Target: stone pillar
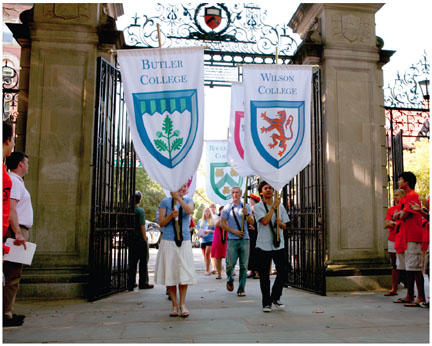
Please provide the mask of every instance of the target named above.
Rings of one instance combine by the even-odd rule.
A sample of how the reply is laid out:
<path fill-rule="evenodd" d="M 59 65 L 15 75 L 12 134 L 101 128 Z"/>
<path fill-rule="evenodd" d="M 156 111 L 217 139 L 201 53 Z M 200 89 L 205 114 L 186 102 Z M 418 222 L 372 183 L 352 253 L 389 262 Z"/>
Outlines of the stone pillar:
<path fill-rule="evenodd" d="M 328 266 L 326 276 L 328 290 L 368 289 L 391 285 L 388 274 L 390 273 L 385 249 L 387 248 L 387 232 L 384 228 L 384 220 L 387 203 L 386 194 L 386 176 L 383 81 L 382 67 L 388 60 L 391 52 L 382 51 L 377 42 L 382 43 L 375 35 L 375 14 L 383 4 L 335 4 L 301 4 L 288 25 L 305 40 L 295 56 L 296 63 L 319 63 L 322 71 L 322 81 L 323 141 L 325 168 L 325 181 L 327 244 L 327 260 Z"/>
<path fill-rule="evenodd" d="M 110 59 L 109 49 L 115 48 L 116 44 L 109 32 L 116 32 L 114 20 L 106 14 L 109 9 L 103 4 L 36 3 L 30 13 L 28 21 L 21 25 L 29 29 L 30 37 L 29 54 L 25 53 L 22 59 L 30 62 L 29 68 L 28 99 L 25 150 L 29 156 L 30 168 L 25 183 L 31 195 L 34 212 L 34 224 L 29 239 L 37 244 L 36 254 L 32 264 L 24 272 L 19 293 L 21 297 L 67 298 L 84 296 L 88 275 L 88 261 L 89 247 L 93 130 L 95 97 L 96 59 L 100 54 Z"/>

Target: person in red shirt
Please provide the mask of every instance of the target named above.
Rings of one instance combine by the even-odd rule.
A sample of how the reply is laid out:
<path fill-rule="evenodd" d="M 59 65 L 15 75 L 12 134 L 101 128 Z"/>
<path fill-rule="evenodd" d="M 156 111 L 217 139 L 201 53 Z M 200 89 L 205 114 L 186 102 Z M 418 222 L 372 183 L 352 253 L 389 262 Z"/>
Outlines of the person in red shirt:
<path fill-rule="evenodd" d="M 399 203 L 401 199 L 405 194 L 404 190 L 400 189 L 396 189 L 393 194 L 394 198 L 394 206 L 388 208 L 387 214 L 385 220 L 385 227 L 389 230 L 388 241 L 388 250 L 392 267 L 392 290 L 384 294 L 386 296 L 393 296 L 397 295 L 397 290 L 400 278 L 400 272 L 397 268 L 396 263 L 395 236 L 396 238 L 396 221 L 392 219 L 394 214 L 399 211 Z"/>
<path fill-rule="evenodd" d="M 429 199 L 420 198 L 423 208 L 419 205 L 413 202 L 410 205 L 412 209 L 421 213 L 423 218 L 422 219 L 423 234 L 422 243 L 422 273 L 427 275 L 429 279 L 429 227 L 430 229 L 429 222 Z M 429 307 L 429 302 L 426 303 L 420 302 L 421 307 Z"/>
<path fill-rule="evenodd" d="M 10 193 L 12 186 L 12 181 L 7 172 L 3 162 L 3 224 L 3 238 L 4 238 L 8 230 L 9 223 L 10 209 Z M 14 138 L 12 134 L 12 129 L 11 125 L 3 121 L 3 159 L 10 156 L 13 150 L 14 146 Z M 3 239 L 3 252 L 5 254 L 9 252 L 9 248 L 4 243 L 5 239 Z"/>
<path fill-rule="evenodd" d="M 425 302 L 424 283 L 423 275 L 421 270 L 422 262 L 422 252 L 421 248 L 423 238 L 422 219 L 421 213 L 412 209 L 412 203 L 420 204 L 419 200 L 419 196 L 414 190 L 416 182 L 416 176 L 411 172 L 403 172 L 398 177 L 398 182 L 399 188 L 404 190 L 407 194 L 400 200 L 400 211 L 395 213 L 395 218 L 399 221 L 396 227 L 395 247 L 397 254 L 397 269 L 402 270 L 406 270 L 407 295 L 406 299 L 400 298 L 394 302 L 404 303 L 404 306 L 411 307 L 421 306 L 420 303 Z M 418 298 L 414 302 L 414 282 L 416 283 L 418 291 Z"/>

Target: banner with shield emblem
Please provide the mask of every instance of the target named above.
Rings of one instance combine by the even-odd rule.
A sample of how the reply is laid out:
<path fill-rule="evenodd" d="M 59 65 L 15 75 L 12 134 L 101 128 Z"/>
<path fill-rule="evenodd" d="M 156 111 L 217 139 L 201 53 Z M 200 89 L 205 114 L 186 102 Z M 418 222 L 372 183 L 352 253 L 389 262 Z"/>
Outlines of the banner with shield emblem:
<path fill-rule="evenodd" d="M 243 83 L 245 95 L 245 159 L 255 173 L 272 185 L 278 191 L 310 163 L 311 155 L 310 115 L 312 67 L 303 65 L 244 65 L 243 70 Z"/>
<path fill-rule="evenodd" d="M 231 90 L 231 109 L 229 130 L 228 153 L 228 160 L 230 164 L 241 176 L 245 177 L 250 175 L 254 175 L 254 173 L 247 163 L 244 158 L 244 128 L 245 124 L 244 109 L 244 91 L 242 83 L 232 83 Z"/>
<path fill-rule="evenodd" d="M 214 203 L 225 205 L 231 202 L 232 198 L 231 193 L 231 189 L 236 186 L 240 186 L 244 192 L 245 184 L 245 179 L 241 176 L 238 173 L 229 163 L 227 159 L 227 149 L 228 141 L 224 140 L 215 140 L 213 141 L 205 141 L 206 147 L 207 174 L 206 181 L 206 193 L 208 198 Z"/>
<path fill-rule="evenodd" d="M 193 176 L 198 166 L 202 154 L 203 134 L 203 84 L 203 48 L 196 47 L 192 48 L 119 50 L 118 55 L 128 114 L 128 118 L 135 150 L 144 168 L 150 177 L 157 182 L 165 189 L 171 191 L 176 191 Z"/>

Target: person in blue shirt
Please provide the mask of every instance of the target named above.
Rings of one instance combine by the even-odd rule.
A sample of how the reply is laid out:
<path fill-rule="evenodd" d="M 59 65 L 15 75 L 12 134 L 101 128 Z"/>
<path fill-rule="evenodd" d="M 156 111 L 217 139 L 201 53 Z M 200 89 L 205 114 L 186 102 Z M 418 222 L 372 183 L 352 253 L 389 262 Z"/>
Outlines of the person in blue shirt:
<path fill-rule="evenodd" d="M 254 219 L 251 213 L 251 209 L 248 204 L 244 205 L 241 201 L 242 191 L 240 187 L 233 187 L 231 192 L 233 200 L 232 202 L 224 207 L 221 217 L 221 227 L 228 232 L 227 244 L 226 265 L 227 282 L 226 286 L 228 291 L 233 291 L 234 285 L 233 272 L 238 258 L 239 260 L 240 271 L 239 276 L 239 286 L 237 292 L 237 296 L 245 296 L 245 289 L 247 272 L 247 268 L 249 256 L 249 243 L 248 224 L 254 224 Z M 242 230 L 242 220 L 243 214 L 245 217 L 245 221 Z"/>
<path fill-rule="evenodd" d="M 177 192 L 171 192 L 171 196 L 162 200 L 159 206 L 159 225 L 163 228 L 162 233 L 162 238 L 156 260 L 155 273 L 154 279 L 156 284 L 166 285 L 172 302 L 172 310 L 169 316 L 174 316 L 189 317 L 189 312 L 186 306 L 186 296 L 188 285 L 192 284 L 196 284 L 196 280 L 191 241 L 191 236 L 189 228 L 191 215 L 194 210 L 194 203 L 192 199 L 185 196 L 187 192 L 187 184 L 183 184 Z M 180 302 L 177 302 L 177 287 L 178 285 Z"/>
<path fill-rule="evenodd" d="M 201 248 L 203 252 L 205 264 L 206 272 L 205 270 L 205 275 L 211 275 L 214 271 L 210 272 L 211 256 L 211 250 L 212 244 L 215 228 L 215 223 L 211 213 L 210 208 L 206 207 L 204 210 L 202 218 L 198 223 L 197 227 L 203 235 L 200 240 Z"/>
<path fill-rule="evenodd" d="M 272 312 L 272 304 L 275 309 L 281 309 L 285 306 L 280 300 L 287 274 L 285 262 L 286 258 L 284 251 L 284 243 L 283 230 L 286 230 L 289 219 L 288 215 L 280 200 L 273 197 L 274 193 L 273 187 L 263 180 L 258 187 L 258 191 L 261 196 L 262 200 L 254 206 L 254 214 L 257 221 L 258 231 L 256 245 L 257 262 L 260 279 L 260 285 L 262 296 L 262 302 L 263 312 Z M 270 294 L 269 266 L 272 258 L 276 266 L 277 274 Z M 276 237 L 277 225 L 279 226 L 279 243 L 275 242 Z M 277 219 L 277 210 L 280 216 Z"/>

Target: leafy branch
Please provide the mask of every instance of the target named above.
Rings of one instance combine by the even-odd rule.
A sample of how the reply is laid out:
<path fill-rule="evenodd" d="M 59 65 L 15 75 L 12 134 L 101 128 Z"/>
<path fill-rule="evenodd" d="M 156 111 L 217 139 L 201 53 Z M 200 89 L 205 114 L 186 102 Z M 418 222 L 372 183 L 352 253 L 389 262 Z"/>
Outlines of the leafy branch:
<path fill-rule="evenodd" d="M 172 151 L 180 149 L 183 143 L 183 138 L 177 138 L 171 143 L 172 138 L 179 136 L 180 132 L 179 130 L 173 130 L 173 122 L 167 114 L 163 123 L 162 129 L 163 133 L 160 131 L 156 132 L 156 136 L 160 139 L 154 139 L 154 143 L 157 149 L 161 152 L 168 151 L 170 161 L 172 158 Z M 160 138 L 164 138 L 168 141 L 165 141 Z"/>

